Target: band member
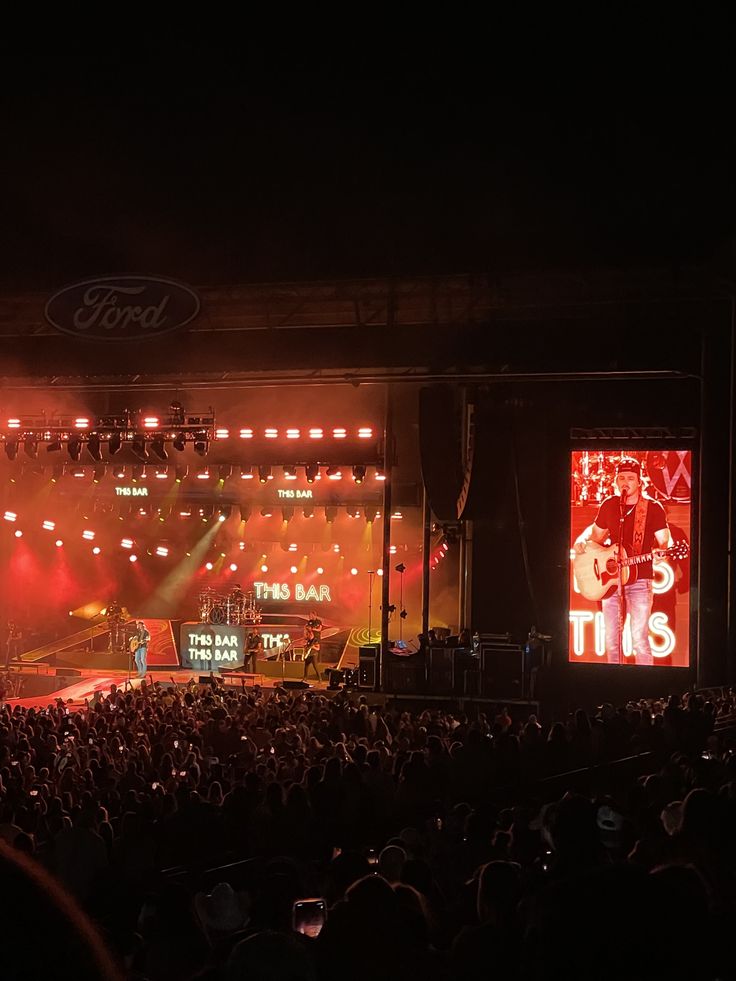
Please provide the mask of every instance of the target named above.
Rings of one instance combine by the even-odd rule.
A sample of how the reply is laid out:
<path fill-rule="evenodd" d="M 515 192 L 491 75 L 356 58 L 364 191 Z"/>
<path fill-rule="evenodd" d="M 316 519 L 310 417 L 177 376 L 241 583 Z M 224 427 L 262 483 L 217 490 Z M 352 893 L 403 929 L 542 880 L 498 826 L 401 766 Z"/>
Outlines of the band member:
<path fill-rule="evenodd" d="M 246 648 L 244 660 L 244 666 L 247 672 L 252 673 L 256 673 L 256 664 L 257 658 L 263 656 L 263 642 L 257 626 L 254 626 L 248 636 L 246 643 Z"/>
<path fill-rule="evenodd" d="M 636 460 L 623 458 L 617 467 L 615 484 L 619 494 L 610 496 L 601 503 L 589 539 L 598 544 L 618 543 L 623 519 L 623 545 L 628 555 L 646 553 L 659 548 L 666 549 L 670 544 L 670 534 L 664 510 L 660 504 L 643 494 L 640 463 Z M 654 664 L 649 637 L 649 621 L 653 603 L 653 563 L 649 561 L 636 566 L 636 578 L 624 586 L 624 610 L 622 616 L 620 592 L 618 588 L 610 597 L 601 600 L 605 626 L 606 655 L 608 663 L 621 663 L 621 623 L 628 612 L 631 620 L 631 631 L 636 664 Z M 578 541 L 575 545 L 576 552 L 585 552 L 585 541 Z"/>
<path fill-rule="evenodd" d="M 144 621 L 138 620 L 136 623 L 136 629 L 131 640 L 131 649 L 134 653 L 136 666 L 139 678 L 145 677 L 147 670 L 147 661 L 148 647 L 150 639 L 150 633 L 146 627 Z"/>
<path fill-rule="evenodd" d="M 316 611 L 312 610 L 305 625 L 305 639 L 304 672 L 303 678 L 306 679 L 309 666 L 313 668 L 319 683 L 321 678 L 318 666 L 319 654 L 321 643 L 321 636 L 323 624 Z"/>
<path fill-rule="evenodd" d="M 124 619 L 123 614 L 123 610 L 117 599 L 113 599 L 107 607 L 107 620 L 109 628 L 109 645 L 108 650 L 112 653 L 118 652 L 123 648 L 125 641 L 125 636 L 123 628 Z"/>
<path fill-rule="evenodd" d="M 6 644 L 5 671 L 7 671 L 11 661 L 17 658 L 20 653 L 20 645 L 22 638 L 22 632 L 19 626 L 13 621 L 8 621 L 7 625 Z"/>

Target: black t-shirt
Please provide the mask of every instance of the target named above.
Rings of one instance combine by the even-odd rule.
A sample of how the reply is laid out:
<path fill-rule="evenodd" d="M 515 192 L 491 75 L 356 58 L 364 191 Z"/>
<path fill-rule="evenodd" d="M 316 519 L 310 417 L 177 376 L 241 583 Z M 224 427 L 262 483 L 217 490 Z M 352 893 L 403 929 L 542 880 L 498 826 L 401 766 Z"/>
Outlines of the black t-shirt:
<path fill-rule="evenodd" d="M 603 501 L 595 518 L 595 524 L 602 529 L 608 529 L 610 541 L 618 544 L 619 536 L 619 526 L 621 511 L 621 497 L 614 495 Z M 667 528 L 667 522 L 664 510 L 658 502 L 645 497 L 648 502 L 643 544 L 639 552 L 648 552 L 657 547 L 656 532 Z M 628 555 L 633 553 L 632 544 L 636 509 L 636 505 L 624 507 L 624 546 Z M 649 561 L 636 567 L 637 579 L 653 579 L 652 563 Z"/>

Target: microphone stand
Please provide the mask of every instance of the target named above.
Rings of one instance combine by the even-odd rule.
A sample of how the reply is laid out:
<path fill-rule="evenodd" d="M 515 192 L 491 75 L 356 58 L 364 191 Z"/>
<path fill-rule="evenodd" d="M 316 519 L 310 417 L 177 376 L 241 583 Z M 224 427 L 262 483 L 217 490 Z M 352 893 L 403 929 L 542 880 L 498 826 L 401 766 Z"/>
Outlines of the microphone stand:
<path fill-rule="evenodd" d="M 368 645 L 371 645 L 372 611 L 372 600 L 373 578 L 376 575 L 374 570 L 368 570 L 369 582 L 368 616 Z"/>
<path fill-rule="evenodd" d="M 626 494 L 622 491 L 621 495 L 619 525 L 618 548 L 617 559 L 619 567 L 619 583 L 618 587 L 619 601 L 619 611 L 618 615 L 619 623 L 619 637 L 618 641 L 619 653 L 619 663 L 622 664 L 626 663 L 624 659 L 624 631 L 626 619 L 626 604 L 624 584 L 623 580 L 624 576 L 624 567 L 621 563 L 624 547 L 624 523 L 626 515 Z"/>

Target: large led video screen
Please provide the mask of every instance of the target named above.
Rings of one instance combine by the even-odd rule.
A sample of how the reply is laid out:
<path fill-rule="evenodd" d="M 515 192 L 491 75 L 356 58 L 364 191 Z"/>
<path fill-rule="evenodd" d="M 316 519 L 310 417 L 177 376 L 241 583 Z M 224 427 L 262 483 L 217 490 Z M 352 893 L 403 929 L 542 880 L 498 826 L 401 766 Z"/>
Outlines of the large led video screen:
<path fill-rule="evenodd" d="M 689 667 L 692 474 L 692 451 L 660 448 L 643 450 L 589 448 L 571 452 L 569 632 L 569 660 L 578 663 Z"/>

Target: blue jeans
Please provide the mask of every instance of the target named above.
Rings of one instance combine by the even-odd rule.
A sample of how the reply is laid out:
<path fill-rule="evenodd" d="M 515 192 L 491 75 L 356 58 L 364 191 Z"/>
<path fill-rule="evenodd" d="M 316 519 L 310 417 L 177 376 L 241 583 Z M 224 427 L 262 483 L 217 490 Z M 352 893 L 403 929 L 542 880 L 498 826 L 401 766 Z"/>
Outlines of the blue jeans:
<path fill-rule="evenodd" d="M 145 677 L 147 670 L 147 655 L 148 649 L 147 645 L 140 644 L 135 651 L 135 662 L 139 677 Z"/>
<path fill-rule="evenodd" d="M 653 657 L 649 639 L 649 619 L 652 609 L 653 594 L 652 589 L 652 579 L 643 579 L 624 587 L 626 612 L 630 618 L 631 638 L 636 664 L 653 665 Z M 621 663 L 621 654 L 619 640 L 619 615 L 620 601 L 618 590 L 611 597 L 602 601 L 605 629 L 607 663 Z"/>

